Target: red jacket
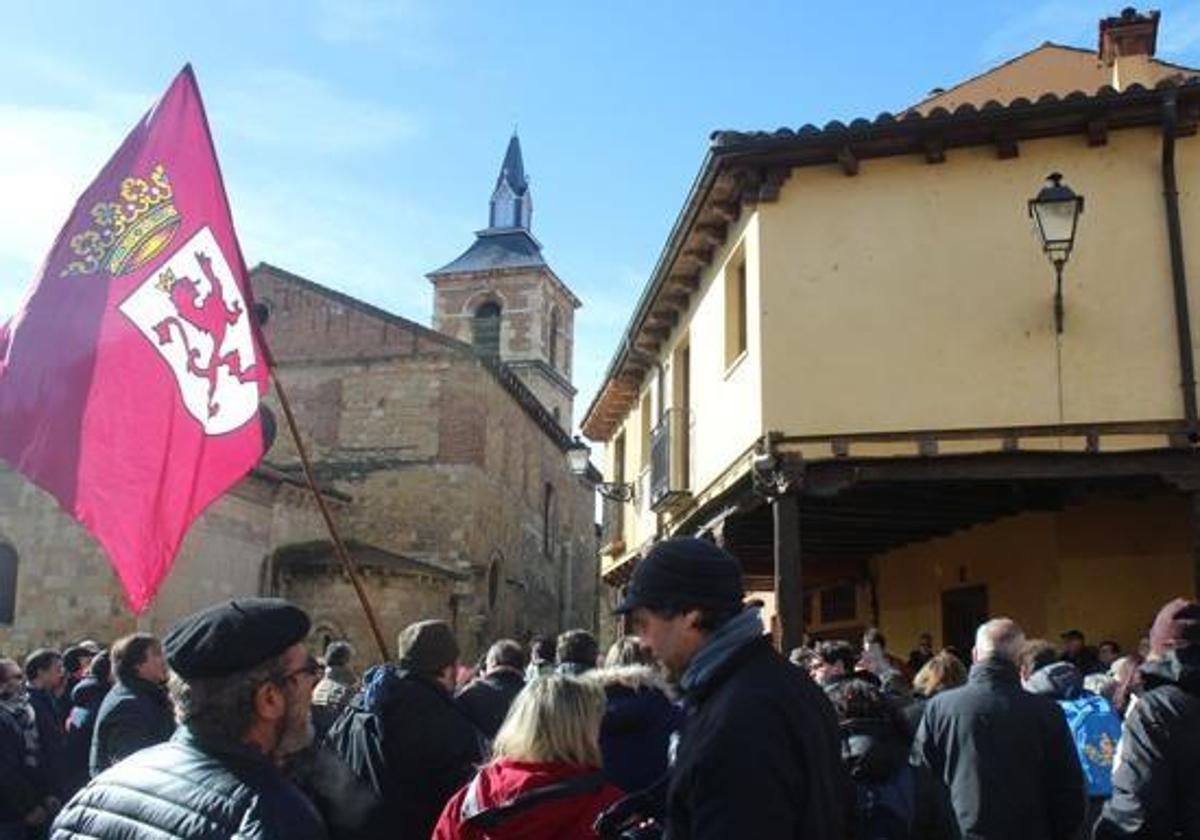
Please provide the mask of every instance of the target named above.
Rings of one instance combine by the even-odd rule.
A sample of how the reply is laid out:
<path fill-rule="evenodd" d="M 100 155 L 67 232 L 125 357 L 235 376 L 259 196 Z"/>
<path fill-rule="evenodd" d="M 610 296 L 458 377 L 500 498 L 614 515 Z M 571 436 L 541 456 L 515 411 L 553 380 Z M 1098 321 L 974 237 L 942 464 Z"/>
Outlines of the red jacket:
<path fill-rule="evenodd" d="M 624 795 L 619 789 L 609 784 L 594 792 L 574 794 L 544 802 L 516 815 L 489 833 L 473 828 L 463 828 L 461 810 L 470 782 L 451 798 L 444 808 L 433 833 L 432 840 L 537 840 L 547 839 L 578 840 L 597 837 L 590 827 L 598 814 Z M 583 774 L 594 772 L 594 768 L 565 763 L 532 763 L 502 759 L 484 767 L 480 772 L 477 793 L 478 806 L 485 809 L 503 804 L 526 792 Z"/>

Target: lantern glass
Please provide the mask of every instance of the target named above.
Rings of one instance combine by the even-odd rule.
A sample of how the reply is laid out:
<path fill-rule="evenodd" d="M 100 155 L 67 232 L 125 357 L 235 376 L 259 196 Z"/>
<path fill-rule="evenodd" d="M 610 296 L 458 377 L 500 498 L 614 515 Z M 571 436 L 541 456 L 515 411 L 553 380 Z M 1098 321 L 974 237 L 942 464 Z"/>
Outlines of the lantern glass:
<path fill-rule="evenodd" d="M 1062 177 L 1058 172 L 1049 176 L 1046 185 L 1035 198 L 1029 201 L 1029 211 L 1036 221 L 1045 252 L 1055 261 L 1066 261 L 1072 249 L 1079 217 L 1083 208 L 1083 199 L 1061 181 Z"/>
<path fill-rule="evenodd" d="M 577 436 L 573 445 L 567 449 L 567 457 L 570 470 L 574 475 L 581 476 L 587 474 L 590 457 L 591 449 Z"/>

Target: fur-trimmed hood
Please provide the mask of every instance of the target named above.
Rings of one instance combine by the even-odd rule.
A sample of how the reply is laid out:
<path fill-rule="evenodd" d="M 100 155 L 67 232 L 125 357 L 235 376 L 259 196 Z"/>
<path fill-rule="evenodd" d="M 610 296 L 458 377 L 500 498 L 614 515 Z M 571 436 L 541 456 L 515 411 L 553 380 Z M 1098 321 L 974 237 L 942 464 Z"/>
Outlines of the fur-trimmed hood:
<path fill-rule="evenodd" d="M 675 695 L 664 674 L 655 667 L 643 665 L 633 665 L 602 668 L 587 673 L 586 678 L 599 683 L 607 692 L 614 688 L 624 688 L 634 692 L 649 690 L 659 691 L 670 699 L 674 699 Z"/>

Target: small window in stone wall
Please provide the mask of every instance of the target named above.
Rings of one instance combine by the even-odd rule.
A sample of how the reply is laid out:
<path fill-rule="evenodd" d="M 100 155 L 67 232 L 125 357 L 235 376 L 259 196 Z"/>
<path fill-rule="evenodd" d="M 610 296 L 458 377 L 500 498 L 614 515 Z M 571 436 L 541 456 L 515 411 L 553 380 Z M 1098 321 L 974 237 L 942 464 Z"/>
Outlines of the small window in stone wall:
<path fill-rule="evenodd" d="M 14 624 L 15 614 L 18 556 L 14 547 L 6 543 L 0 543 L 0 624 Z"/>
<path fill-rule="evenodd" d="M 501 307 L 492 301 L 479 306 L 474 315 L 473 322 L 472 342 L 477 351 L 486 357 L 498 358 L 500 354 L 501 320 Z"/>

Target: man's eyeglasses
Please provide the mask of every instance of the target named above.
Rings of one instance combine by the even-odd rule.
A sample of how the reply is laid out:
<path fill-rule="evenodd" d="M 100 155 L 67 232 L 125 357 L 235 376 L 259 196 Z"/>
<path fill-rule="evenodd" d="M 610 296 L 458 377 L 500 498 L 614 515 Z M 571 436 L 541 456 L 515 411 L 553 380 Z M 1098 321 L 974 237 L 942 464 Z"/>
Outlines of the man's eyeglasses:
<path fill-rule="evenodd" d="M 305 674 L 312 678 L 317 677 L 321 672 L 322 668 L 319 662 L 313 657 L 310 654 L 303 665 L 296 669 L 278 677 L 275 681 L 280 684 L 289 682 L 296 677 Z"/>

